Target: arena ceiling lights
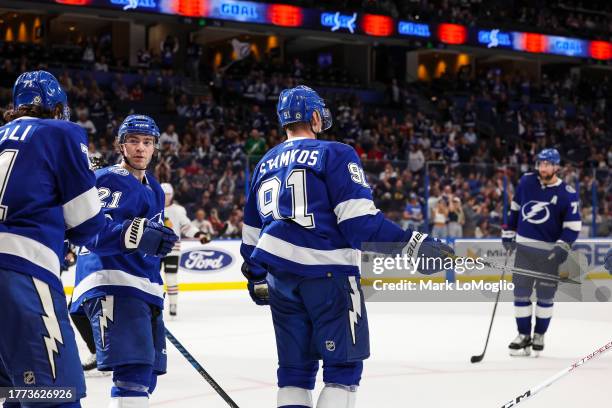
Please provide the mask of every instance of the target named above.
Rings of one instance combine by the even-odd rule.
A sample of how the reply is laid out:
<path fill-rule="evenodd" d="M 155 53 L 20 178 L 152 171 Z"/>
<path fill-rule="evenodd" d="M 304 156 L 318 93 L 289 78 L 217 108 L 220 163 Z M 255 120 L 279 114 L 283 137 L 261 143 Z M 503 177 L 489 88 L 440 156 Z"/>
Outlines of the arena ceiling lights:
<path fill-rule="evenodd" d="M 375 37 L 409 38 L 420 39 L 451 45 L 465 45 L 490 48 L 495 48 L 533 53 L 558 55 L 607 61 L 612 61 L 612 42 L 597 41 L 527 32 L 508 31 L 492 28 L 467 27 L 459 24 L 433 23 L 399 20 L 386 16 L 354 12 L 344 12 L 329 10 L 322 11 L 283 4 L 270 4 L 238 0 L 47 0 L 45 1 L 71 6 L 108 8 L 128 12 L 144 12 L 159 13 L 197 18 L 206 18 L 224 21 L 298 28 Z"/>

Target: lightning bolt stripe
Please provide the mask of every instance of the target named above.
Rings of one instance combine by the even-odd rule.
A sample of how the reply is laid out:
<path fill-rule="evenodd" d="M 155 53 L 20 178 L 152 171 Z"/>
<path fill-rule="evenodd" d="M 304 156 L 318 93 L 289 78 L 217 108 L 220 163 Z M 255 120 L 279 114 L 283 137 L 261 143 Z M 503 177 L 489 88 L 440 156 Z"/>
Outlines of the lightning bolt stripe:
<path fill-rule="evenodd" d="M 47 331 L 47 335 L 43 337 L 47 352 L 49 362 L 53 379 L 56 380 L 56 369 L 54 353 L 59 355 L 57 343 L 64 344 L 58 320 L 55 313 L 52 296 L 50 290 L 49 285 L 38 279 L 33 277 L 33 282 L 42 304 L 44 315 L 41 315 L 43 323 Z"/>
<path fill-rule="evenodd" d="M 348 278 L 351 290 L 350 295 L 352 303 L 352 309 L 349 309 L 349 319 L 352 337 L 353 346 L 356 344 L 356 324 L 358 324 L 358 318 L 362 316 L 361 303 L 361 293 L 358 288 L 355 276 L 349 276 Z"/>
<path fill-rule="evenodd" d="M 105 297 L 101 299 L 102 312 L 99 318 L 100 331 L 101 337 L 102 347 L 105 348 L 105 331 L 108 327 L 108 321 L 114 322 L 114 296 L 110 295 Z"/>

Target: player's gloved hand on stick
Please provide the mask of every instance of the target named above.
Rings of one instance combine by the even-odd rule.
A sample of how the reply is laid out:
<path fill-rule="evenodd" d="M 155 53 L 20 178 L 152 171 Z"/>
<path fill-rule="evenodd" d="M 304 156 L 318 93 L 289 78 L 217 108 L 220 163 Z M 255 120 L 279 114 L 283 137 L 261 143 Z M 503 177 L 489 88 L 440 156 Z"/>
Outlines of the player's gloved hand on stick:
<path fill-rule="evenodd" d="M 502 244 L 505 250 L 511 253 L 516 249 L 516 231 L 508 229 L 504 224 L 502 231 Z"/>
<path fill-rule="evenodd" d="M 178 238 L 173 230 L 158 223 L 150 221 L 145 218 L 135 218 L 132 220 L 128 220 L 123 223 L 121 238 L 122 244 L 126 251 L 132 251 L 139 250 L 146 254 L 159 257 L 164 257 L 171 251 Z"/>
<path fill-rule="evenodd" d="M 200 240 L 201 244 L 205 244 L 211 241 L 212 240 L 212 236 L 208 233 L 205 233 L 201 231 L 195 234 L 194 237 Z"/>
<path fill-rule="evenodd" d="M 263 278 L 259 277 L 259 278 L 253 276 L 249 269 L 248 265 L 245 261 L 242 265 L 241 270 L 244 276 L 247 278 L 248 282 L 247 286 L 251 297 L 254 302 L 258 305 L 269 305 L 269 298 L 268 285 L 265 276 Z"/>
<path fill-rule="evenodd" d="M 557 242 L 553 248 L 549 253 L 547 260 L 552 263 L 553 263 L 557 266 L 561 265 L 567 258 L 571 249 L 567 243 L 563 242 Z"/>
<path fill-rule="evenodd" d="M 425 274 L 432 274 L 444 270 L 443 266 L 445 259 L 454 256 L 454 251 L 451 247 L 440 240 L 420 232 L 414 231 L 409 239 L 408 244 L 404 247 L 403 252 L 412 258 L 420 259 L 419 264 L 418 272 Z"/>

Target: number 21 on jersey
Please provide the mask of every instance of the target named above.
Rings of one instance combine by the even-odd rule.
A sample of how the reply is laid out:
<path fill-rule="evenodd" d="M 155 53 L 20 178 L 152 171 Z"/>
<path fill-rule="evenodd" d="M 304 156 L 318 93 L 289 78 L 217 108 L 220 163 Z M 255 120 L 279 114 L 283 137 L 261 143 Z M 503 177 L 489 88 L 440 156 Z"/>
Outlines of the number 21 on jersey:
<path fill-rule="evenodd" d="M 291 190 L 291 197 L 292 213 L 288 216 L 284 216 L 280 214 L 279 203 L 279 199 L 282 183 L 278 177 L 273 177 L 262 182 L 257 193 L 258 206 L 261 214 L 264 217 L 271 215 L 277 220 L 286 219 L 290 219 L 305 228 L 315 228 L 315 222 L 313 214 L 308 212 L 306 181 L 306 170 L 302 169 L 293 169 L 285 181 L 285 188 Z"/>

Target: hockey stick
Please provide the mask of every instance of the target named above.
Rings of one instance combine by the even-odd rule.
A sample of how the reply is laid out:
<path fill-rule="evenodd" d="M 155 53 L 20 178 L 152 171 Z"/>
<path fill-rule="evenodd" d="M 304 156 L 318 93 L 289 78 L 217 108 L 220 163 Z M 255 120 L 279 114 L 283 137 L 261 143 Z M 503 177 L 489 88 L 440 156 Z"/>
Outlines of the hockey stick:
<path fill-rule="evenodd" d="M 521 268 L 515 267 L 510 267 L 506 265 L 501 265 L 493 262 L 485 261 L 481 259 L 481 262 L 484 266 L 502 271 L 525 276 L 562 283 L 581 284 L 581 282 L 568 278 L 561 277 L 545 273 Z M 448 252 L 442 251 L 442 254 L 452 259 L 460 258 L 458 255 L 452 254 Z"/>
<path fill-rule="evenodd" d="M 197 361 L 183 346 L 169 330 L 165 327 L 165 334 L 168 339 L 186 359 L 200 374 L 211 386 L 227 403 L 230 407 L 235 408 L 239 408 L 238 406 L 220 386 L 216 382 Z"/>
<path fill-rule="evenodd" d="M 471 363 L 477 363 L 483 360 L 484 356 L 486 352 L 494 320 L 496 314 L 496 310 L 499 302 L 500 295 L 502 291 L 497 291 L 496 298 L 492 314 L 484 348 L 483 352 L 479 355 L 474 355 L 470 358 Z M 504 263 L 504 267 L 506 267 L 512 251 L 508 251 L 505 257 Z M 501 282 L 504 278 L 506 270 L 504 268 L 501 275 L 500 280 Z"/>
<path fill-rule="evenodd" d="M 549 386 L 564 376 L 570 373 L 579 367 L 588 362 L 603 354 L 612 348 L 612 341 L 609 341 L 608 343 L 575 362 L 570 366 L 546 380 L 540 384 L 528 390 L 502 405 L 501 408 L 509 408 L 515 406 L 538 393 L 540 391 Z"/>
<path fill-rule="evenodd" d="M 485 266 L 503 271 L 512 272 L 510 273 L 546 280 L 554 281 L 562 283 L 568 283 L 580 285 L 581 282 L 568 278 L 564 278 L 557 276 L 541 272 L 515 267 L 502 266 L 493 262 L 484 261 L 482 262 Z"/>

